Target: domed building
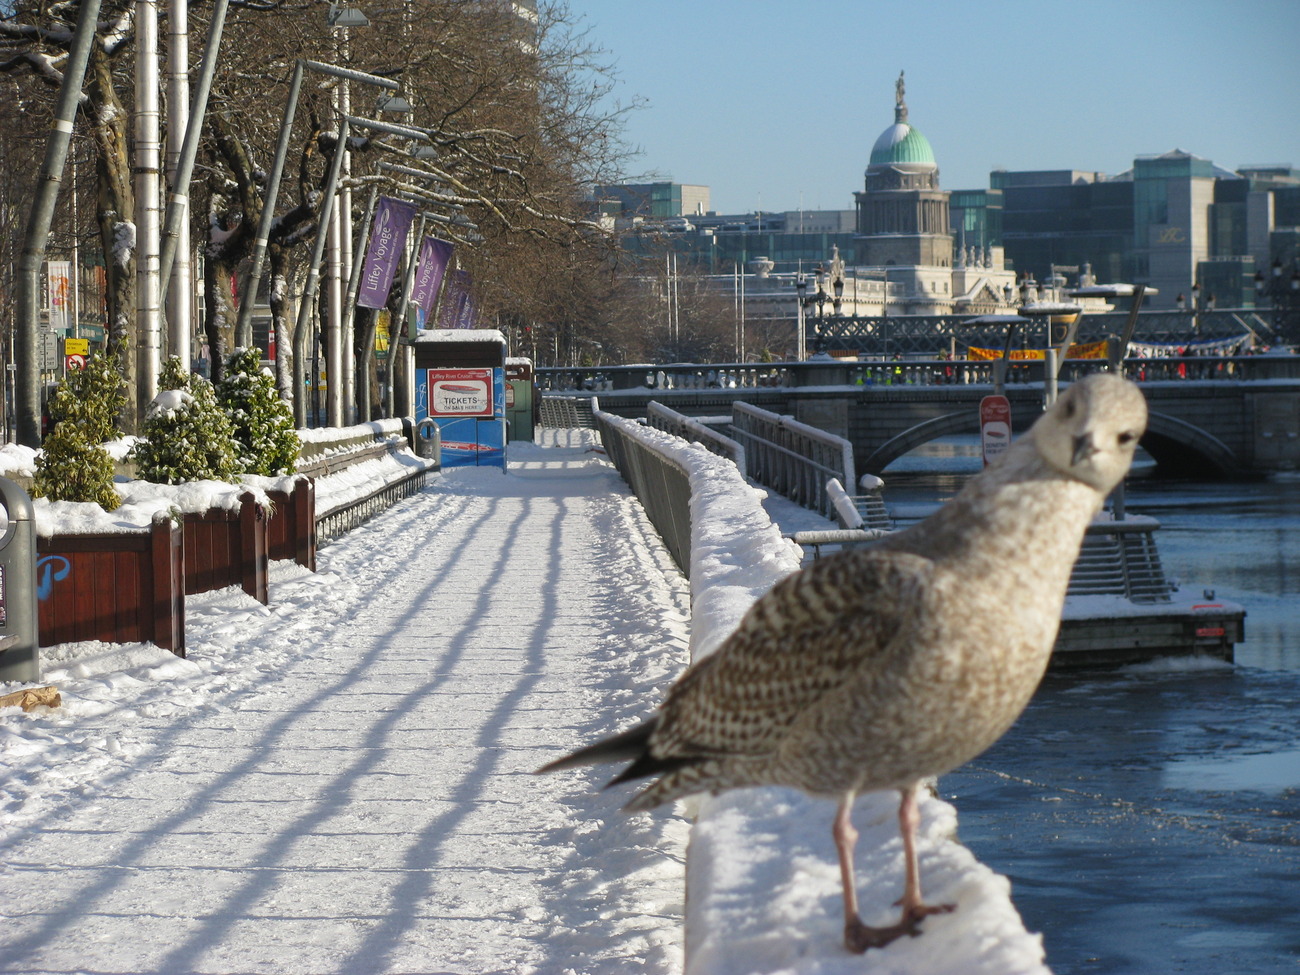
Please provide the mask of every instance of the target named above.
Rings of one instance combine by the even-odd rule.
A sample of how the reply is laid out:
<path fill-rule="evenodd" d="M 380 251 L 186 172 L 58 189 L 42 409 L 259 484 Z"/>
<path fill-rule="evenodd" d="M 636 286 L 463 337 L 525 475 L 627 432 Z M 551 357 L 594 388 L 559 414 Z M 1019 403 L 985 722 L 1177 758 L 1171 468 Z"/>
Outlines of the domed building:
<path fill-rule="evenodd" d="M 863 192 L 855 193 L 860 262 L 868 266 L 949 269 L 953 267 L 953 240 L 949 228 L 949 194 L 940 189 L 939 168 L 927 137 L 909 123 L 902 73 L 896 84 L 895 122 L 880 134 L 871 151 Z M 918 299 L 930 294 L 941 303 L 953 301 L 950 287 L 937 287 L 942 277 L 926 274 Z M 921 308 L 913 308 L 911 313 L 926 313 Z"/>

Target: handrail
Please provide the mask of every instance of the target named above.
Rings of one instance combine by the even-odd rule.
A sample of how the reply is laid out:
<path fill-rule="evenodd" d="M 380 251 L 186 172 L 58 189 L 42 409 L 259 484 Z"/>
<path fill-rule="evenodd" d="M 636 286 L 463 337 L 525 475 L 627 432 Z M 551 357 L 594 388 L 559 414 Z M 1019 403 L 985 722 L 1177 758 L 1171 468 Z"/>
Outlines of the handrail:
<path fill-rule="evenodd" d="M 646 428 L 598 410 L 593 416 L 606 454 L 634 493 L 681 571 L 689 578 L 691 567 L 691 487 L 689 474 L 681 463 L 636 435 L 632 431 Z"/>
<path fill-rule="evenodd" d="M 833 509 L 824 488 L 828 479 L 837 478 L 842 483 L 856 484 L 852 444 L 847 440 L 784 416 L 737 401 L 733 404 L 732 419 L 733 436 L 745 449 L 747 476 L 797 503 L 833 520 Z"/>
<path fill-rule="evenodd" d="M 681 391 L 717 390 L 719 394 L 735 395 L 736 390 L 764 388 L 838 385 L 862 387 L 971 385 L 992 385 L 993 361 L 938 358 L 875 358 L 855 360 L 818 360 L 778 363 L 763 366 L 720 364 L 705 366 L 619 366 L 578 369 L 544 367 L 537 370 L 540 388 L 550 392 L 653 390 L 668 398 Z M 1194 355 L 1149 357 L 1129 356 L 1124 363 L 1125 374 L 1139 382 L 1202 380 L 1251 381 L 1300 378 L 1300 355 L 1268 354 L 1225 356 Z M 1043 382 L 1043 360 L 1011 360 L 1008 372 L 1009 384 Z M 1068 382 L 1109 366 L 1103 359 L 1068 359 L 1061 366 L 1061 380 Z M 835 377 L 827 381 L 828 369 Z"/>
<path fill-rule="evenodd" d="M 540 397 L 539 410 L 539 426 L 546 428 L 595 428 L 594 413 L 600 409 L 596 396 L 568 396 L 545 393 Z"/>
<path fill-rule="evenodd" d="M 696 419 L 677 412 L 656 401 L 651 401 L 647 406 L 647 424 L 651 427 L 672 434 L 690 442 L 698 442 L 712 453 L 731 459 L 740 471 L 746 471 L 745 449 L 739 442 L 716 431 Z"/>

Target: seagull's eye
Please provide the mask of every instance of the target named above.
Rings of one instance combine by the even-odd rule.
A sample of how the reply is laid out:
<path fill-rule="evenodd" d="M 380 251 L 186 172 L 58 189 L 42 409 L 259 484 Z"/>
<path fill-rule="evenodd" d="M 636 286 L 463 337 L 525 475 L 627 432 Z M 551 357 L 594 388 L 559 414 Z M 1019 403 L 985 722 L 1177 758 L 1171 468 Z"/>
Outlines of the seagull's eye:
<path fill-rule="evenodd" d="M 1072 418 L 1076 411 L 1074 399 L 1066 399 L 1064 405 L 1064 414 L 1067 419 Z"/>
<path fill-rule="evenodd" d="M 1131 431 L 1126 431 L 1119 434 L 1118 441 L 1121 445 L 1127 445 L 1133 442 L 1137 439 L 1137 434 Z"/>

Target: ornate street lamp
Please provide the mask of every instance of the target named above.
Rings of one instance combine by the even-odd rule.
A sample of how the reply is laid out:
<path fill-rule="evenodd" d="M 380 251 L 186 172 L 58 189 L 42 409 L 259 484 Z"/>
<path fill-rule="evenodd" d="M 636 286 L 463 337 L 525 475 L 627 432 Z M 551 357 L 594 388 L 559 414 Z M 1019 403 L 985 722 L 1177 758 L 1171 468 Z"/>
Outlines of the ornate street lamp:
<path fill-rule="evenodd" d="M 798 295 L 797 304 L 797 341 L 796 350 L 797 358 L 801 361 L 806 357 L 805 312 L 808 283 L 804 274 L 800 271 L 796 278 L 794 285 Z"/>

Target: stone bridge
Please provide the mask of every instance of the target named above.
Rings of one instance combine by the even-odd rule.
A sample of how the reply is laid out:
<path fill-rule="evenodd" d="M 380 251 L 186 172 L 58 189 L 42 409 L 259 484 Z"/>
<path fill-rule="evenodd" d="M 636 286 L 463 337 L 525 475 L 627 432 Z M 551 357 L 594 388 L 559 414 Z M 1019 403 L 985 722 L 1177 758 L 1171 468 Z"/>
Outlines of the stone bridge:
<path fill-rule="evenodd" d="M 544 387 L 595 387 L 602 410 L 639 419 L 652 399 L 688 416 L 729 418 L 733 401 L 741 400 L 845 437 L 853 444 L 856 470 L 877 473 L 909 451 L 942 436 L 978 432 L 978 404 L 993 388 L 986 364 L 944 361 L 893 363 L 809 362 L 742 368 L 752 374 L 736 378 L 742 367 L 629 367 L 629 375 L 655 384 L 626 387 L 614 369 L 577 375 L 571 370 L 538 370 Z M 1300 468 L 1300 356 L 1257 356 L 1129 361 L 1128 374 L 1141 384 L 1151 410 L 1148 431 L 1141 444 L 1164 472 L 1202 476 L 1246 476 Z M 1043 409 L 1042 363 L 1014 367 L 1005 391 L 1012 407 L 1014 431 L 1024 431 Z M 1062 371 L 1062 383 L 1081 374 L 1090 367 L 1072 359 Z"/>

